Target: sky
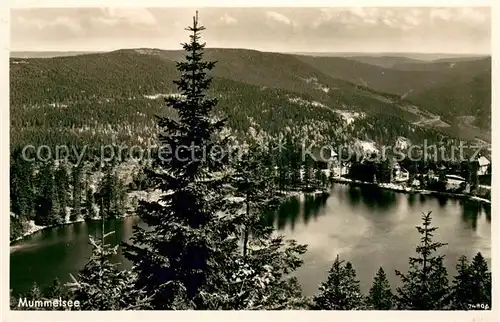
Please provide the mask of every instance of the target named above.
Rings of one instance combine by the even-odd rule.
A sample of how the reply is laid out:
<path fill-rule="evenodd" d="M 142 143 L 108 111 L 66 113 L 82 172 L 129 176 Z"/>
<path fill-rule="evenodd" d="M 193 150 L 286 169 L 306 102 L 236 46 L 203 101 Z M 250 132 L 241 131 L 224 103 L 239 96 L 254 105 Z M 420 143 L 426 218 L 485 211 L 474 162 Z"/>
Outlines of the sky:
<path fill-rule="evenodd" d="M 304 8 L 251 8 L 199 8 L 199 21 L 207 28 L 202 35 L 208 47 L 245 48 L 267 51 L 286 52 L 354 52 L 385 53 L 389 52 L 491 54 L 491 13 L 488 7 L 449 7 L 445 8 L 411 7 L 396 8 L 392 7 Z M 181 43 L 188 40 L 188 33 L 184 28 L 191 24 L 195 8 L 66 8 L 12 9 L 10 18 L 12 51 L 105 51 L 126 48 L 142 48 L 179 49 Z"/>

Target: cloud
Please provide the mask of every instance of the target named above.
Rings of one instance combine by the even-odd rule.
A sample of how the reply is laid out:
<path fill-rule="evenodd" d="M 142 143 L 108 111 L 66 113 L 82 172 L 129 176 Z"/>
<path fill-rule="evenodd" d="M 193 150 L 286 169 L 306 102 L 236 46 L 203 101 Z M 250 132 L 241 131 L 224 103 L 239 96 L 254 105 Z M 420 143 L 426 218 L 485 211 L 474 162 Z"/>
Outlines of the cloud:
<path fill-rule="evenodd" d="M 374 25 L 378 23 L 378 20 L 377 19 L 373 19 L 369 18 L 371 19 L 366 19 L 364 22 L 371 25 Z"/>
<path fill-rule="evenodd" d="M 77 34 L 84 33 L 84 30 L 82 26 L 79 21 L 70 18 L 66 16 L 59 16 L 54 19 L 49 20 L 43 19 L 28 19 L 22 16 L 18 16 L 16 20 L 17 26 L 27 30 L 31 29 L 35 29 L 39 31 L 46 30 L 51 28 L 56 29 L 64 29 L 72 33 Z"/>
<path fill-rule="evenodd" d="M 153 14 L 147 9 L 143 8 L 107 8 L 103 9 L 104 17 L 98 17 L 97 20 L 106 24 L 111 25 L 115 25 L 123 22 L 134 25 L 140 25 L 153 26 L 157 24 L 157 21 Z"/>
<path fill-rule="evenodd" d="M 489 24 L 490 20 L 490 9 L 486 8 L 476 7 L 477 8 L 469 7 L 462 8 L 436 8 L 430 9 L 429 15 L 431 19 L 438 20 L 447 21 L 452 21 L 465 23 L 479 25 L 485 24 Z"/>
<path fill-rule="evenodd" d="M 416 26 L 420 24 L 422 20 L 413 15 L 408 15 L 404 17 L 403 20 L 406 24 L 412 26 Z"/>
<path fill-rule="evenodd" d="M 433 19 L 438 19 L 446 21 L 449 21 L 453 16 L 453 12 L 452 14 L 451 10 L 444 8 L 438 8 L 436 9 L 431 9 L 430 12 L 430 18 Z"/>
<path fill-rule="evenodd" d="M 207 32 L 203 34 L 209 44 L 224 47 L 243 47 L 267 50 L 305 51 L 312 48 L 319 51 L 377 51 L 406 50 L 441 51 L 444 42 L 454 44 L 446 47 L 450 51 L 475 49 L 486 52 L 490 50 L 491 28 L 491 14 L 488 8 L 472 8 L 380 7 L 356 7 L 338 8 L 325 8 L 200 8 L 200 22 L 206 21 Z M 145 8 L 39 8 L 35 9 L 12 9 L 11 14 L 11 45 L 18 48 L 45 48 L 49 46 L 71 50 L 72 47 L 85 46 L 101 50 L 120 46 L 177 48 L 179 42 L 187 37 L 184 28 L 192 22 L 193 8 L 158 8 L 153 10 Z M 277 37 L 282 40 L 276 42 Z"/>
<path fill-rule="evenodd" d="M 481 8 L 461 8 L 458 15 L 462 20 L 467 21 L 474 24 L 478 24 L 489 23 L 490 19 L 490 13 L 489 9 Z"/>
<path fill-rule="evenodd" d="M 392 20 L 388 18 L 383 18 L 382 21 L 386 26 L 392 27 L 396 26 L 395 22 Z"/>
<path fill-rule="evenodd" d="M 468 7 L 460 8 L 391 8 L 381 7 L 377 8 L 363 7 L 352 7 L 350 8 L 326 8 L 320 9 L 319 13 L 310 25 L 315 28 L 331 25 L 339 27 L 344 27 L 351 30 L 371 28 L 377 25 L 387 28 L 397 29 L 405 31 L 418 27 L 416 26 L 448 23 L 481 27 L 484 29 L 491 19 L 489 9 L 487 8 Z"/>
<path fill-rule="evenodd" d="M 238 23 L 238 20 L 235 18 L 231 16 L 226 13 L 220 18 L 220 20 L 221 22 L 227 25 L 234 25 Z"/>
<path fill-rule="evenodd" d="M 275 21 L 289 25 L 293 25 L 293 23 L 291 19 L 290 19 L 286 16 L 282 14 L 278 13 L 274 11 L 267 11 L 266 14 L 267 17 Z"/>

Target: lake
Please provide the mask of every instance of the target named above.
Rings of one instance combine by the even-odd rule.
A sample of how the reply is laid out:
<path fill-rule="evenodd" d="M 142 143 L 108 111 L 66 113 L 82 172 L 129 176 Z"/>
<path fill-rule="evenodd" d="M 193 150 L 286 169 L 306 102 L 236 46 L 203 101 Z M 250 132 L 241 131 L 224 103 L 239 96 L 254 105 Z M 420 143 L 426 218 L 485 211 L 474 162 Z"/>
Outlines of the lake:
<path fill-rule="evenodd" d="M 367 292 L 379 267 L 383 267 L 393 288 L 397 286 L 399 280 L 394 273 L 395 269 L 406 271 L 408 267 L 408 257 L 415 254 L 415 247 L 420 237 L 414 226 L 421 224 L 421 212 L 433 211 L 433 225 L 440 227 L 435 233 L 435 240 L 448 243 L 442 250 L 450 277 L 455 274 L 455 266 L 459 256 L 466 255 L 471 259 L 479 250 L 491 266 L 491 206 L 471 201 L 424 195 L 399 193 L 367 186 L 355 187 L 335 183 L 328 195 L 307 195 L 288 199 L 275 214 L 269 216 L 265 219 L 287 237 L 308 245 L 308 251 L 303 255 L 304 264 L 296 273 L 306 295 L 313 295 L 317 290 L 319 285 L 326 277 L 328 270 L 338 254 L 341 260 L 351 261 L 355 269 L 363 291 Z M 85 265 L 92 250 L 88 242 L 88 235 L 100 234 L 101 222 L 88 222 L 68 225 L 38 232 L 11 246 L 10 265 L 10 286 L 14 294 L 28 291 L 34 282 L 40 285 L 48 285 L 57 277 L 63 281 L 69 280 L 69 273 L 75 274 Z M 114 230 L 115 234 L 108 238 L 110 242 L 128 241 L 136 224 L 145 225 L 136 217 L 130 217 L 123 220 L 109 220 L 105 226 L 106 231 Z M 121 255 L 114 259 L 123 267 L 130 267 Z"/>

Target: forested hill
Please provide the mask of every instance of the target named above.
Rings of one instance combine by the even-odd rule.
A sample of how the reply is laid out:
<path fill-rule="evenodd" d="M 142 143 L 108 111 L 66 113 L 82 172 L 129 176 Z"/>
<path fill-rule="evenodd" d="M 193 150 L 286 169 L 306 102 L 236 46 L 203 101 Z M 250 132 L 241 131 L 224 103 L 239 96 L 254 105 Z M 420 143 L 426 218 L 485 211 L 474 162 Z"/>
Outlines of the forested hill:
<path fill-rule="evenodd" d="M 34 59 L 11 59 L 11 99 L 14 104 L 30 100 L 37 102 L 65 100 L 74 96 L 101 95 L 116 95 L 143 94 L 155 92 L 163 92 L 173 90 L 172 80 L 178 77 L 175 67 L 175 61 L 181 58 L 182 51 L 164 51 L 153 49 L 137 49 L 135 50 L 120 50 L 103 54 L 91 54 L 74 56 Z M 222 78 L 243 83 L 270 88 L 276 88 L 313 95 L 315 99 L 341 103 L 350 97 L 365 98 L 369 101 L 382 101 L 374 92 L 343 80 L 333 78 L 294 57 L 289 55 L 248 50 L 218 49 L 208 49 L 206 55 L 206 59 L 219 61 L 213 75 L 217 79 Z M 29 75 L 38 75 L 37 79 L 30 78 Z"/>
<path fill-rule="evenodd" d="M 386 67 L 381 66 L 360 61 L 355 57 L 351 58 L 337 57 L 317 57 L 296 55 L 298 59 L 315 67 L 330 76 L 375 89 L 379 91 L 396 94 L 405 99 L 413 102 L 420 107 L 443 117 L 448 122 L 453 123 L 457 117 L 471 116 L 475 118 L 473 124 L 488 132 L 491 126 L 489 119 L 491 112 L 491 57 L 479 57 L 448 59 L 442 59 L 435 61 L 412 61 L 389 63 L 391 60 L 387 58 Z"/>
<path fill-rule="evenodd" d="M 11 140 L 14 145 L 30 142 L 75 143 L 116 141 L 133 139 L 141 141 L 154 138 L 154 114 L 170 112 L 162 108 L 161 96 L 175 94 L 176 89 L 172 81 L 178 78 L 175 61 L 182 58 L 183 52 L 143 48 L 51 58 L 10 58 Z M 206 59 L 218 61 L 213 73 L 214 79 L 212 94 L 219 98 L 218 113 L 228 116 L 231 130 L 247 136 L 250 126 L 262 135 L 275 135 L 289 130 L 299 135 L 312 135 L 315 139 L 334 140 L 345 140 L 356 138 L 353 128 L 359 129 L 359 122 L 369 127 L 364 132 L 363 139 L 373 140 L 377 137 L 396 138 L 398 133 L 388 136 L 380 135 L 388 131 L 387 125 L 394 124 L 393 128 L 405 128 L 413 140 L 420 140 L 427 136 L 440 137 L 439 132 L 451 133 L 447 123 L 438 123 L 437 131 L 427 128 L 436 124 L 428 121 L 439 119 L 439 115 L 428 111 L 397 95 L 375 90 L 370 86 L 362 86 L 341 75 L 330 75 L 329 69 L 318 66 L 292 55 L 237 49 L 206 49 Z M 366 116 L 374 116 L 376 123 L 361 121 Z M 385 129 L 378 129 L 378 123 L 384 124 Z"/>

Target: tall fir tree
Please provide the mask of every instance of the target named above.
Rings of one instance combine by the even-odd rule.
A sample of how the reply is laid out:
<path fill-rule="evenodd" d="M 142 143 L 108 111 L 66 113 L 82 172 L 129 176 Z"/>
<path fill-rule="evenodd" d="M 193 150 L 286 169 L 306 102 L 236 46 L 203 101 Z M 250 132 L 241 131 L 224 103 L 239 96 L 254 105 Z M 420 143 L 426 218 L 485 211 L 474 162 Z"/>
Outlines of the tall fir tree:
<path fill-rule="evenodd" d="M 289 161 L 289 153 L 283 137 L 280 136 L 277 149 L 277 156 L 278 178 L 278 187 L 282 192 L 288 189 L 290 186 L 291 171 Z M 285 145 L 283 148 L 282 145 Z"/>
<path fill-rule="evenodd" d="M 491 294 L 492 290 L 491 279 L 491 273 L 488 268 L 485 260 L 480 252 L 474 256 L 472 263 L 468 261 L 467 256 L 461 256 L 456 266 L 457 274 L 453 279 L 450 293 L 451 303 L 451 309 L 460 310 L 475 310 L 491 309 Z"/>
<path fill-rule="evenodd" d="M 105 217 L 109 218 L 114 216 L 111 214 L 112 208 L 113 198 L 115 186 L 114 183 L 114 179 L 112 166 L 107 164 L 104 170 L 104 175 L 100 183 L 98 191 L 98 197 L 99 213 L 101 217 Z"/>
<path fill-rule="evenodd" d="M 325 174 L 322 169 L 318 164 L 314 164 L 314 173 L 316 185 L 319 188 L 325 188 L 327 184 L 327 179 Z"/>
<path fill-rule="evenodd" d="M 476 304 L 472 300 L 470 293 L 473 285 L 472 276 L 470 268 L 470 263 L 466 256 L 461 256 L 458 261 L 456 266 L 457 274 L 454 278 L 450 287 L 451 309 L 462 310 L 469 310 L 468 304 Z"/>
<path fill-rule="evenodd" d="M 58 165 L 55 174 L 55 183 L 57 192 L 57 196 L 60 207 L 60 217 L 66 219 L 66 209 L 69 205 L 70 195 L 70 185 L 68 172 L 66 166 L 62 163 Z"/>
<path fill-rule="evenodd" d="M 115 218 L 116 217 L 122 217 L 125 215 L 126 207 L 126 196 L 127 198 L 125 186 L 121 179 L 119 177 L 117 172 L 115 172 L 114 177 L 114 182 L 115 186 L 114 190 L 112 207 L 112 211 L 111 211 Z"/>
<path fill-rule="evenodd" d="M 11 210 L 13 212 L 23 220 L 31 220 L 34 216 L 34 209 L 35 195 L 33 177 L 33 163 L 24 158 L 21 151 L 16 150 L 12 154 L 10 168 L 10 188 Z"/>
<path fill-rule="evenodd" d="M 114 231 L 105 232 L 105 224 L 106 217 L 101 217 L 101 236 L 89 236 L 89 243 L 92 245 L 93 249 L 90 259 L 79 273 L 76 278 L 71 274 L 72 282 L 67 283 L 71 298 L 80 302 L 82 310 L 103 310 L 150 309 L 150 299 L 142 290 L 135 288 L 136 275 L 133 271 L 118 269 L 118 263 L 112 261 L 112 258 L 117 256 L 119 244 L 114 246 L 106 242 L 106 238 L 114 234 Z"/>
<path fill-rule="evenodd" d="M 432 241 L 433 233 L 439 228 L 431 226 L 431 212 L 422 214 L 422 225 L 416 227 L 421 236 L 420 243 L 416 248 L 417 257 L 409 257 L 409 263 L 410 267 L 406 275 L 396 269 L 396 275 L 400 277 L 402 281 L 402 286 L 397 288 L 397 305 L 399 309 L 424 310 L 429 310 L 442 309 L 448 305 L 448 293 L 449 289 L 447 272 L 443 262 L 444 255 L 437 255 L 436 252 L 442 247 L 447 244 Z"/>
<path fill-rule="evenodd" d="M 287 158 L 289 162 L 289 176 L 290 184 L 292 189 L 298 189 L 302 183 L 301 176 L 301 154 L 299 148 L 295 142 L 293 136 L 290 134 L 288 134 L 286 142 L 286 150 Z"/>
<path fill-rule="evenodd" d="M 125 209 L 125 188 L 118 176 L 117 170 L 112 165 L 108 165 L 105 171 L 105 174 L 102 180 L 99 191 L 99 204 L 101 207 L 100 212 L 108 218 L 115 218 L 123 216 Z"/>
<path fill-rule="evenodd" d="M 395 297 L 391 290 L 391 288 L 385 272 L 382 267 L 380 267 L 375 277 L 374 276 L 373 284 L 366 299 L 367 306 L 369 309 L 380 310 L 389 310 L 394 308 Z"/>
<path fill-rule="evenodd" d="M 266 151 L 267 153 L 266 164 L 269 170 L 269 186 L 271 197 L 275 197 L 277 189 L 279 188 L 279 178 L 278 163 L 277 154 L 274 148 L 272 140 L 269 140 Z"/>
<path fill-rule="evenodd" d="M 314 169 L 313 168 L 313 161 L 311 157 L 307 154 L 306 154 L 304 158 L 303 167 L 303 181 L 306 191 L 312 189 L 312 185 L 313 173 Z"/>
<path fill-rule="evenodd" d="M 302 296 L 300 286 L 296 279 L 288 276 L 302 264 L 301 255 L 306 251 L 306 246 L 298 244 L 294 241 L 286 241 L 281 237 L 274 234 L 274 227 L 265 225 L 262 214 L 275 209 L 277 205 L 269 179 L 273 170 L 272 164 L 266 162 L 268 151 L 259 148 L 255 145 L 251 145 L 249 150 L 238 159 L 232 181 L 236 191 L 235 195 L 243 198 L 244 211 L 238 219 L 243 231 L 242 256 L 233 256 L 234 264 L 228 268 L 228 283 L 221 285 L 217 298 L 220 308 L 229 309 L 251 310 L 256 309 L 298 309 L 307 307 L 307 300 Z"/>
<path fill-rule="evenodd" d="M 490 308 L 492 307 L 491 297 L 492 291 L 492 276 L 491 271 L 489 271 L 487 263 L 485 259 L 479 251 L 474 257 L 470 266 L 470 269 L 473 283 L 472 287 L 470 291 L 470 297 L 474 304 L 478 304 Z"/>
<path fill-rule="evenodd" d="M 94 192 L 90 186 L 89 185 L 86 189 L 85 208 L 85 219 L 88 220 L 94 219 L 96 217 L 95 204 Z"/>
<path fill-rule="evenodd" d="M 72 168 L 72 181 L 71 179 L 72 186 L 72 207 L 70 219 L 75 220 L 79 217 L 81 212 L 82 196 L 82 165 L 78 164 Z"/>
<path fill-rule="evenodd" d="M 34 282 L 30 290 L 27 292 L 26 297 L 29 300 L 44 300 L 45 298 L 43 293 L 39 285 L 35 282 Z M 27 310 L 39 310 L 39 308 L 33 307 L 31 308 L 27 308 Z"/>
<path fill-rule="evenodd" d="M 229 256 L 238 252 L 237 228 L 228 209 L 234 206 L 227 198 L 227 159 L 221 158 L 214 146 L 225 146 L 220 134 L 225 121 L 215 119 L 212 111 L 218 100 L 205 96 L 212 79 L 206 75 L 216 64 L 203 59 L 204 43 L 200 43 L 200 34 L 205 28 L 199 25 L 197 15 L 188 29 L 191 33 L 189 42 L 182 45 L 186 53 L 185 60 L 177 63 L 181 78 L 175 81 L 180 96 L 166 98 L 167 105 L 176 111 L 177 119 L 158 115 L 158 124 L 162 131 L 159 138 L 163 153 L 155 161 L 155 168 L 148 172 L 154 186 L 164 192 L 158 203 L 142 201 L 137 212 L 148 226 L 148 230 L 139 227 L 135 228 L 130 244 L 126 245 L 126 257 L 131 260 L 138 275 L 137 287 L 143 288 L 151 298 L 154 309 L 207 309 L 219 306 L 210 296 L 218 293 L 218 287 L 227 283 L 226 277 L 223 273 L 232 262 Z"/>
<path fill-rule="evenodd" d="M 65 221 L 61 216 L 60 207 L 57 194 L 54 177 L 54 163 L 49 161 L 43 164 L 38 174 L 38 195 L 35 208 L 36 214 L 35 223 L 42 225 L 57 225 Z"/>
<path fill-rule="evenodd" d="M 234 169 L 235 173 L 232 177 L 232 183 L 235 188 L 235 196 L 243 198 L 244 208 L 244 213 L 241 217 L 242 243 L 242 251 L 243 257 L 246 257 L 251 230 L 251 228 L 259 223 L 260 219 L 260 215 L 264 205 L 268 200 L 270 196 L 268 193 L 269 181 L 264 172 L 269 172 L 264 171 L 262 153 L 256 145 L 250 145 L 247 151 L 239 157 Z"/>
<path fill-rule="evenodd" d="M 356 278 L 356 274 L 350 262 L 344 264 L 344 260 L 340 261 L 338 254 L 328 274 L 327 280 L 321 284 L 319 294 L 313 297 L 313 303 L 312 308 L 319 310 L 355 310 L 364 308 L 363 297 L 360 290 L 359 282 Z"/>

